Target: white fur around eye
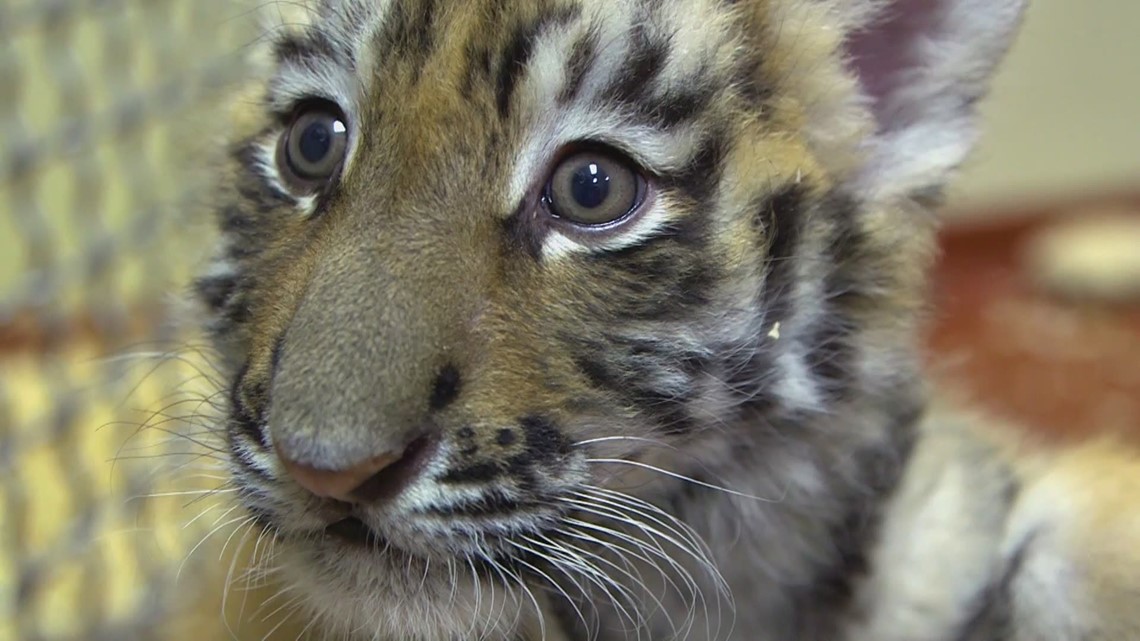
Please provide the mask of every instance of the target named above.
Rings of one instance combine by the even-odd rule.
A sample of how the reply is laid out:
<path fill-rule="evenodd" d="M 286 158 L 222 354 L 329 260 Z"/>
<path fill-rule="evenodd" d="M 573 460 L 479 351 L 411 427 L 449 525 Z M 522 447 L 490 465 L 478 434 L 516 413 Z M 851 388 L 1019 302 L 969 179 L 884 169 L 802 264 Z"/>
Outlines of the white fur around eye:
<path fill-rule="evenodd" d="M 276 194 L 294 201 L 299 210 L 306 211 L 302 203 L 287 189 L 281 176 L 277 164 L 277 149 L 281 133 L 276 133 L 257 143 L 256 148 L 256 170 L 264 179 Z"/>
<path fill-rule="evenodd" d="M 583 239 L 577 239 L 556 229 L 552 229 L 547 235 L 542 244 L 541 254 L 544 261 L 553 261 L 575 254 L 587 254 L 617 251 L 643 243 L 666 228 L 672 220 L 668 198 L 659 196 L 648 202 L 648 208 L 644 211 L 632 214 L 632 219 L 609 232 L 603 237 L 587 239 L 583 233 Z"/>
<path fill-rule="evenodd" d="M 302 216 L 307 217 L 315 213 L 318 200 L 315 194 L 298 194 L 286 187 L 281 175 L 277 160 L 277 151 L 279 140 L 283 133 L 276 133 L 257 143 L 257 161 L 256 170 L 277 194 L 286 198 L 293 202 L 295 208 Z M 350 136 L 345 153 L 345 157 L 342 168 L 338 172 L 338 180 L 342 179 L 348 173 L 351 163 L 351 159 L 356 146 L 357 137 L 351 135 L 352 131 L 350 127 Z"/>

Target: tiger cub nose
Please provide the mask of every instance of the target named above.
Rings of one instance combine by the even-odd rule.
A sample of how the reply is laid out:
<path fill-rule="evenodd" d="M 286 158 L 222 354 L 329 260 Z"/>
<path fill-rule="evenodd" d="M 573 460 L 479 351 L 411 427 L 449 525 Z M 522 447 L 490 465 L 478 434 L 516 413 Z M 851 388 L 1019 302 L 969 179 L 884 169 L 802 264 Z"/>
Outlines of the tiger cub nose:
<path fill-rule="evenodd" d="M 429 456 L 435 440 L 422 437 L 413 441 L 402 451 L 384 453 L 371 457 L 351 466 L 335 469 L 325 469 L 312 465 L 293 461 L 278 448 L 277 453 L 287 474 L 300 486 L 317 497 L 328 498 L 348 503 L 372 503 L 392 498 L 411 482 Z"/>

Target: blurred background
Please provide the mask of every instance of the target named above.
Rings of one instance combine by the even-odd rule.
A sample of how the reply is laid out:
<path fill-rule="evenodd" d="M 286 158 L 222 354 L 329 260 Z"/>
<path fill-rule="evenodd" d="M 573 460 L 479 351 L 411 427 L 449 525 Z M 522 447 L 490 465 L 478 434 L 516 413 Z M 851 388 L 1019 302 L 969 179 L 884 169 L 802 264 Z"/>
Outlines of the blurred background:
<path fill-rule="evenodd" d="M 205 432 L 216 384 L 205 347 L 178 329 L 182 314 L 169 304 L 210 248 L 211 233 L 200 216 L 209 197 L 205 174 L 224 94 L 244 77 L 241 55 L 258 36 L 243 0 L 0 0 L 0 639 L 148 639 L 190 604 L 216 599 L 225 573 L 219 548 L 257 548 L 224 507 L 222 481 L 210 449 L 190 447 Z M 997 414 L 1024 421 L 1045 438 L 1076 438 L 1092 429 L 1126 430 L 1140 425 L 1140 214 L 1140 4 L 1132 0 L 1033 0 L 1027 23 L 985 107 L 987 137 L 951 195 L 943 238 L 944 259 L 936 277 L 931 357 L 937 376 Z"/>
<path fill-rule="evenodd" d="M 956 186 L 953 213 L 991 215 L 997 205 L 1017 209 L 1026 205 L 1140 192 L 1140 39 L 1135 36 L 1140 20 L 1140 4 L 1131 0 L 1100 0 L 1090 3 L 1075 3 L 1062 0 L 1031 0 L 1025 25 L 996 79 L 991 97 L 983 104 L 987 128 L 973 162 Z"/>

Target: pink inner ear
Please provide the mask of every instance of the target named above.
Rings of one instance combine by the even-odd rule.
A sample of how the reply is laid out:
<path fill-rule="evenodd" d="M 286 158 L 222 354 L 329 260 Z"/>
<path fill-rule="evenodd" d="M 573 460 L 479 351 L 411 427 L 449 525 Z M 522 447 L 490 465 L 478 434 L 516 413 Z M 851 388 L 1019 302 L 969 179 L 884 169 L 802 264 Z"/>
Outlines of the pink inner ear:
<path fill-rule="evenodd" d="M 907 71 L 922 63 L 915 58 L 915 42 L 933 32 L 940 3 L 934 0 L 894 0 L 869 27 L 852 34 L 846 45 L 850 66 L 858 78 L 865 94 L 873 101 L 872 108 L 881 131 L 890 129 L 890 114 L 882 113 L 882 98 L 893 91 Z"/>

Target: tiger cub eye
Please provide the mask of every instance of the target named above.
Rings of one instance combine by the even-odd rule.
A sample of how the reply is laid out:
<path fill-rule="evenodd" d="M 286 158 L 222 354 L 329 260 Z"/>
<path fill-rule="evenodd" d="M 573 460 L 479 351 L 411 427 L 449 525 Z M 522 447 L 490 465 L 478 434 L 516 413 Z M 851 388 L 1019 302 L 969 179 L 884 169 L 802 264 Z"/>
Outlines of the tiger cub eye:
<path fill-rule="evenodd" d="M 546 187 L 544 198 L 552 214 L 576 224 L 589 226 L 604 225 L 618 221 L 634 211 L 641 203 L 644 192 L 644 181 L 627 161 L 604 152 L 590 151 L 573 154 L 562 161 L 555 169 Z"/>
<path fill-rule="evenodd" d="M 300 189 L 316 189 L 335 175 L 343 162 L 347 147 L 347 127 L 344 117 L 336 107 L 330 104 L 319 103 L 299 110 L 294 116 L 283 136 L 278 155 L 280 168 L 286 181 Z"/>

